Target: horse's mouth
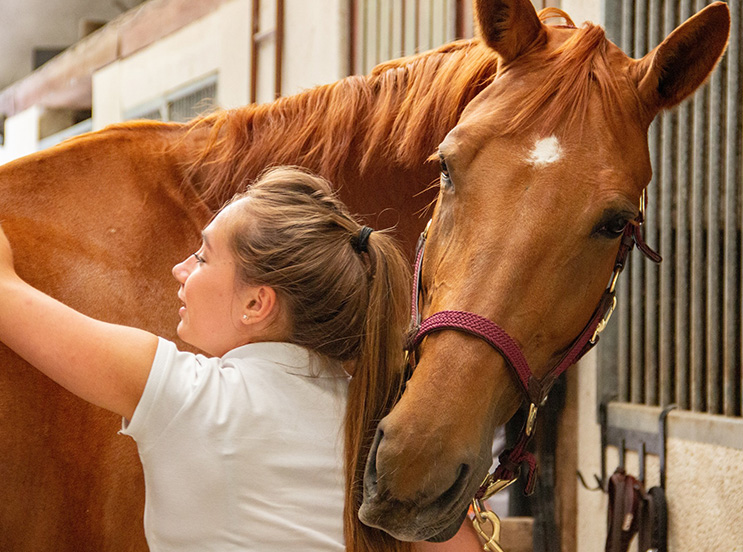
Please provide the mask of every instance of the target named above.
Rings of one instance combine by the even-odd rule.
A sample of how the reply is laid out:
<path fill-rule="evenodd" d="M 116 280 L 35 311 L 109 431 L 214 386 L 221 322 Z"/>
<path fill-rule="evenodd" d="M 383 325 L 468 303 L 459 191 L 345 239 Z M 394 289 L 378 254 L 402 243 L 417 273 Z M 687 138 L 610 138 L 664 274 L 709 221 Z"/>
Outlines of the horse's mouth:
<path fill-rule="evenodd" d="M 467 506 L 461 509 L 459 514 L 452 514 L 448 508 L 445 513 L 434 511 L 429 507 L 418 511 L 414 506 L 391 502 L 382 502 L 375 500 L 363 502 L 359 512 L 359 518 L 365 524 L 382 530 L 401 541 L 417 542 L 426 540 L 432 542 L 442 542 L 451 539 L 458 531 L 467 513 Z"/>
<path fill-rule="evenodd" d="M 413 501 L 402 501 L 392 498 L 391 493 L 377 480 L 376 465 L 370 454 L 370 461 L 367 465 L 364 488 L 364 499 L 359 512 L 359 519 L 366 525 L 383 530 L 398 540 L 413 542 L 427 540 L 433 542 L 443 542 L 453 537 L 459 529 L 466 515 L 469 504 L 470 496 L 474 494 L 472 473 L 468 465 L 462 463 L 454 483 L 444 492 L 432 501 L 421 500 Z"/>

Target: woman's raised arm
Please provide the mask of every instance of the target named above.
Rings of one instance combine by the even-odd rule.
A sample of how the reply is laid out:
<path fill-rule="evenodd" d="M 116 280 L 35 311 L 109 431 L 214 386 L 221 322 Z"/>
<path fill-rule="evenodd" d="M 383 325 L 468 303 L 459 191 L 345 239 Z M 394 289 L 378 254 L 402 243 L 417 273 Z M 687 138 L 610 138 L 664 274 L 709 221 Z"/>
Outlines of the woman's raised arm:
<path fill-rule="evenodd" d="M 15 272 L 11 247 L 4 232 L 0 227 L 0 341 L 53 380 L 83 399 L 127 418 L 131 418 L 143 391 L 157 348 L 157 336 L 142 330 L 98 321 L 78 312 L 25 283 Z"/>

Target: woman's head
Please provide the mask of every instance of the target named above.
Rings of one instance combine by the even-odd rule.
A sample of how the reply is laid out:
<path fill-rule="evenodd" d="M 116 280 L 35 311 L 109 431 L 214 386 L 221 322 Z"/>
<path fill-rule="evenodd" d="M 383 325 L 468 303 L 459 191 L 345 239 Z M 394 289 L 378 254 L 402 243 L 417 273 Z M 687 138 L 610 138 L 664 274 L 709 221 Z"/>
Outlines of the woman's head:
<path fill-rule="evenodd" d="M 282 167 L 268 170 L 244 193 L 234 198 L 227 208 L 230 214 L 227 224 L 230 246 L 235 260 L 237 277 L 240 283 L 249 286 L 267 286 L 276 291 L 279 310 L 288 323 L 286 339 L 335 359 L 348 360 L 358 357 L 361 351 L 371 301 L 378 301 L 371 293 L 377 256 L 394 265 L 397 272 L 407 273 L 407 266 L 387 235 L 378 231 L 367 237 L 367 252 L 358 251 L 358 238 L 366 233 L 333 192 L 328 181 L 297 168 Z M 404 318 L 407 312 L 406 294 L 399 306 Z"/>

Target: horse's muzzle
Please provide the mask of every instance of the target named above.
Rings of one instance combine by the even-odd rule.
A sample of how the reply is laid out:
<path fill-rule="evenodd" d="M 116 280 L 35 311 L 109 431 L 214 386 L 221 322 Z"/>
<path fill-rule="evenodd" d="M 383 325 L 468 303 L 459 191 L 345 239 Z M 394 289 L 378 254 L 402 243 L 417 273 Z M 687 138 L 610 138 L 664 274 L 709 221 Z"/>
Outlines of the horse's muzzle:
<path fill-rule="evenodd" d="M 399 455 L 393 456 L 391 466 L 385 450 L 395 447 L 386 447 L 383 420 L 376 434 L 365 469 L 363 501 L 358 517 L 364 524 L 381 529 L 399 540 L 416 542 L 426 540 L 437 542 L 448 540 L 454 536 L 464 520 L 471 498 L 478 486 L 477 479 L 472 477 L 472 470 L 469 464 L 459 463 L 449 476 L 436 470 L 436 459 L 425 465 L 431 471 L 419 480 L 426 482 L 426 490 L 420 490 L 411 485 L 399 486 L 401 480 L 393 475 L 400 472 L 397 462 L 404 461 Z M 432 481 L 431 473 L 441 476 Z M 406 476 L 406 483 L 412 483 Z"/>

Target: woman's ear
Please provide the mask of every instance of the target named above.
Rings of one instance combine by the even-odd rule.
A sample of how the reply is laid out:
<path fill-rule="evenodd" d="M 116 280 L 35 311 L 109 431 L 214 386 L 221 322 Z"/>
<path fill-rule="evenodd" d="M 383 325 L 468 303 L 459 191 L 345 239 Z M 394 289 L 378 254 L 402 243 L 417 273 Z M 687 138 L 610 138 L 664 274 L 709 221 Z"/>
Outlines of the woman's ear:
<path fill-rule="evenodd" d="M 254 325 L 271 321 L 278 313 L 278 308 L 277 295 L 274 289 L 268 286 L 246 286 L 244 292 L 240 294 L 242 307 L 241 318 L 241 322 L 246 325 Z"/>

